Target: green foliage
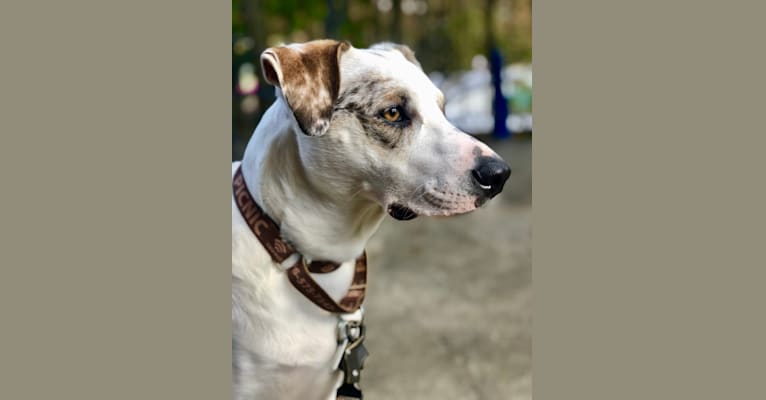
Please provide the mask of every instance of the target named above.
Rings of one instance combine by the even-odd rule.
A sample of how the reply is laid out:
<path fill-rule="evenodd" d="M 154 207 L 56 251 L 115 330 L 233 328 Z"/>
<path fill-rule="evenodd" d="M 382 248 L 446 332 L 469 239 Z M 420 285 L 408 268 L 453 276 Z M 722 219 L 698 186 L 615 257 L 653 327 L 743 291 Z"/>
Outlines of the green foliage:
<path fill-rule="evenodd" d="M 467 2 L 459 0 L 345 0 L 306 1 L 291 0 L 232 0 L 232 32 L 236 35 L 246 35 L 254 38 L 256 49 L 262 49 L 280 42 L 302 41 L 326 37 L 348 40 L 358 47 L 365 47 L 380 41 L 397 41 L 408 45 L 414 50 L 426 70 L 450 71 L 469 68 L 473 55 L 489 53 L 487 46 L 490 38 L 497 45 L 508 62 L 531 61 L 531 0 L 488 0 L 484 2 Z M 407 4 L 425 4 L 425 12 L 407 14 L 401 11 Z M 387 3 L 393 7 L 387 11 L 379 9 L 378 4 Z M 491 7 L 491 11 L 486 13 L 486 7 Z"/>

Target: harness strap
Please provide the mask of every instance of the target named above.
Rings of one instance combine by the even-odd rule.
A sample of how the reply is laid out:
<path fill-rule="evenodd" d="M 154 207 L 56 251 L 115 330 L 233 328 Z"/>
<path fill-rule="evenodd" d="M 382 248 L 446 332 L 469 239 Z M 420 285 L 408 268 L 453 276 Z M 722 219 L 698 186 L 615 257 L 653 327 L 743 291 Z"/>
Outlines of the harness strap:
<path fill-rule="evenodd" d="M 361 371 L 367 352 L 363 344 L 364 338 L 364 325 L 361 319 L 361 306 L 365 297 L 366 287 L 367 264 L 366 251 L 356 259 L 352 283 L 347 293 L 339 302 L 335 302 L 316 282 L 309 273 L 326 273 L 334 271 L 341 265 L 330 261 L 313 261 L 307 265 L 302 255 L 293 266 L 287 269 L 287 276 L 292 285 L 309 300 L 319 307 L 332 313 L 341 314 L 340 321 L 350 314 L 359 314 L 360 321 L 352 325 L 343 324 L 345 332 L 339 332 L 339 340 L 342 336 L 343 351 L 338 368 L 344 373 L 344 381 L 336 393 L 337 400 L 363 400 L 362 393 L 358 385 Z M 276 263 L 281 263 L 297 252 L 281 237 L 279 226 L 272 220 L 254 200 L 247 187 L 240 166 L 235 173 L 232 184 L 235 202 L 246 223 Z"/>
<path fill-rule="evenodd" d="M 319 286 L 309 273 L 309 268 L 306 264 L 304 259 L 299 260 L 296 264 L 287 270 L 288 277 L 293 286 L 320 308 L 333 313 L 352 313 L 360 307 L 364 299 L 366 287 L 366 253 L 363 253 L 358 259 L 357 257 L 352 283 L 346 295 L 337 303 Z"/>
<path fill-rule="evenodd" d="M 307 265 L 305 260 L 302 256 L 294 265 L 287 270 L 289 280 L 293 286 L 308 299 L 320 308 L 333 313 L 351 313 L 357 310 L 363 302 L 366 290 L 366 252 L 356 259 L 353 279 L 350 289 L 340 302 L 335 302 L 316 282 L 311 276 L 309 272 L 318 273 L 326 273 L 331 272 L 339 268 L 340 264 L 329 261 L 314 261 Z M 279 226 L 272 220 L 254 200 L 247 187 L 240 166 L 235 173 L 232 183 L 234 198 L 239 210 L 245 221 L 275 262 L 280 263 L 295 253 L 293 247 L 282 239 Z"/>

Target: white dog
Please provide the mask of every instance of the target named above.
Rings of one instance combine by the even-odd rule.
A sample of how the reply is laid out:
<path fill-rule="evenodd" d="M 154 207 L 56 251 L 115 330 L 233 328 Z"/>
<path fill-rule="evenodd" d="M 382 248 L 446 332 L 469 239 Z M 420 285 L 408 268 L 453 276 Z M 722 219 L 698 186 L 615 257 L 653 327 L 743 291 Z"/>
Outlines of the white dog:
<path fill-rule="evenodd" d="M 402 221 L 418 216 L 451 215 L 474 210 L 499 193 L 510 174 L 509 166 L 486 145 L 453 127 L 443 114 L 444 98 L 421 69 L 412 52 L 404 46 L 385 43 L 361 50 L 341 41 L 323 40 L 266 49 L 260 57 L 266 81 L 277 87 L 277 100 L 266 112 L 247 146 L 242 162 L 233 163 L 234 192 L 232 203 L 232 301 L 233 399 L 335 400 L 337 389 L 353 375 L 358 382 L 358 370 L 339 370 L 339 364 L 350 347 L 359 337 L 360 306 L 364 293 L 364 248 L 386 214 Z M 275 223 L 271 240 L 256 235 L 266 224 L 267 214 Z M 333 267 L 309 275 L 307 265 L 318 259 Z"/>

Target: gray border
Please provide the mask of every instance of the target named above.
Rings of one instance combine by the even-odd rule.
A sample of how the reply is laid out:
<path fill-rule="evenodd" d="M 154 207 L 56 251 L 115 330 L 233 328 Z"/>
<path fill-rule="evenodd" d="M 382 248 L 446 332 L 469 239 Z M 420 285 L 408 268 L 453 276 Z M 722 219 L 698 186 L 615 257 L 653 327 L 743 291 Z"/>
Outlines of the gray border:
<path fill-rule="evenodd" d="M 536 399 L 764 399 L 763 368 L 764 352 L 763 228 L 764 218 L 763 95 L 763 11 L 745 2 L 619 2 L 599 1 L 553 2 L 535 1 L 533 14 L 535 119 L 533 212 L 534 240 L 534 393 Z"/>
<path fill-rule="evenodd" d="M 195 4 L 184 2 L 76 2 L 4 2 L 0 7 L 0 48 L 3 52 L 0 72 L 2 177 L 0 275 L 0 338 L 0 399 L 230 399 L 230 208 L 230 7 L 219 3 Z"/>
<path fill-rule="evenodd" d="M 763 398 L 763 241 L 762 72 L 763 11 L 753 2 L 582 2 L 534 3 L 535 129 L 534 193 L 535 399 L 706 399 Z M 110 9 L 94 3 L 0 5 L 0 42 L 3 53 L 0 161 L 3 189 L 0 267 L 0 314 L 3 320 L 0 398 L 176 398 L 195 399 L 230 398 L 229 357 L 228 201 L 229 123 L 229 8 L 218 4 L 198 5 L 177 1 L 122 4 Z"/>

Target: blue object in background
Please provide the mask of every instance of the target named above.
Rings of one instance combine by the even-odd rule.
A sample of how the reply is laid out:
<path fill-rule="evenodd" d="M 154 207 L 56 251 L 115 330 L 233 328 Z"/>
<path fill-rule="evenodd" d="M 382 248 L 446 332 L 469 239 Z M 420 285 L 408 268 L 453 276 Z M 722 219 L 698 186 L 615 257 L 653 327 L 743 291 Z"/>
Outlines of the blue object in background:
<path fill-rule="evenodd" d="M 502 56 L 497 48 L 493 47 L 490 52 L 490 70 L 494 91 L 493 107 L 494 121 L 494 137 L 501 139 L 505 139 L 510 137 L 510 132 L 507 127 L 506 122 L 509 115 L 509 111 L 507 101 L 502 92 L 501 85 L 502 81 L 501 74 L 503 63 Z"/>

